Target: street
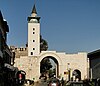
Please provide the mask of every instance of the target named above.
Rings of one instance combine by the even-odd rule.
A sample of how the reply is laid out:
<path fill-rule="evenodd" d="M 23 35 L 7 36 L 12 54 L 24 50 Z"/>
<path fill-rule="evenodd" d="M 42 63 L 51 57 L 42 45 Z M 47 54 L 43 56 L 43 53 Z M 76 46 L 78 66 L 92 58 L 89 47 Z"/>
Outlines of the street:
<path fill-rule="evenodd" d="M 34 84 L 33 86 L 47 86 L 47 82 L 43 82 L 41 81 L 39 82 Z"/>
<path fill-rule="evenodd" d="M 47 82 L 45 82 L 41 80 L 39 81 L 34 83 L 34 84 L 29 85 L 27 84 L 23 86 L 47 86 Z"/>

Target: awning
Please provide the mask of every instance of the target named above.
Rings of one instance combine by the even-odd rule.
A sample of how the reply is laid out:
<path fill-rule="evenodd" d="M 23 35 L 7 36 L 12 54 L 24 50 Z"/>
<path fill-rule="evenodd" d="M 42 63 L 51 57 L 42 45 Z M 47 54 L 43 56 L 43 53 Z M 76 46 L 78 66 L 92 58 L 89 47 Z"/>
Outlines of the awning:
<path fill-rule="evenodd" d="M 10 65 L 11 64 L 5 63 L 4 66 L 5 67 L 13 71 L 18 71 L 18 68 Z"/>

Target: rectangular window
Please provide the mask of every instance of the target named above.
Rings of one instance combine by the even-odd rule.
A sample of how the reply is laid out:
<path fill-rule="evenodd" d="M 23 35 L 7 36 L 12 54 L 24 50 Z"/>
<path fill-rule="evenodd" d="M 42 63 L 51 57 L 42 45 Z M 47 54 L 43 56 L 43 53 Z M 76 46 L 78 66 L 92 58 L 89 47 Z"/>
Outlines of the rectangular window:
<path fill-rule="evenodd" d="M 33 52 L 31 52 L 31 55 L 33 55 Z"/>
<path fill-rule="evenodd" d="M 35 42 L 35 40 L 32 41 Z"/>
<path fill-rule="evenodd" d="M 35 32 L 32 33 L 35 34 Z"/>
<path fill-rule="evenodd" d="M 35 30 L 35 28 L 32 29 Z"/>

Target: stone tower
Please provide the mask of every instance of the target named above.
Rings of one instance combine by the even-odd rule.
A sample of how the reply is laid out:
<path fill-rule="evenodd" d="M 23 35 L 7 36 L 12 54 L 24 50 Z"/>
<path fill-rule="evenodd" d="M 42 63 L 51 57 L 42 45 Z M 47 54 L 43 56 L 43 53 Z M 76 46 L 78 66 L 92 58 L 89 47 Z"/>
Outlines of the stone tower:
<path fill-rule="evenodd" d="M 31 15 L 32 16 L 28 17 L 28 56 L 38 56 L 40 53 L 40 17 L 38 16 L 37 15 L 35 4 L 32 10 Z"/>

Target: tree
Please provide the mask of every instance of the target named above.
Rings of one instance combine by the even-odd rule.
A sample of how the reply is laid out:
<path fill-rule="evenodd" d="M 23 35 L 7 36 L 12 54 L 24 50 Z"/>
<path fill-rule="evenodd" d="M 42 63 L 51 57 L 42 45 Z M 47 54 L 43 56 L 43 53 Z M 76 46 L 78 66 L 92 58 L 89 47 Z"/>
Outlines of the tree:
<path fill-rule="evenodd" d="M 41 61 L 40 72 L 42 73 L 46 73 L 51 67 L 52 69 L 52 66 L 49 58 L 45 58 Z"/>
<path fill-rule="evenodd" d="M 56 68 L 52 69 L 50 67 L 49 72 L 49 78 L 54 77 L 52 76 L 56 75 Z"/>
<path fill-rule="evenodd" d="M 40 36 L 40 51 L 46 51 L 48 48 L 48 44 L 46 40 L 42 39 L 42 36 Z"/>

